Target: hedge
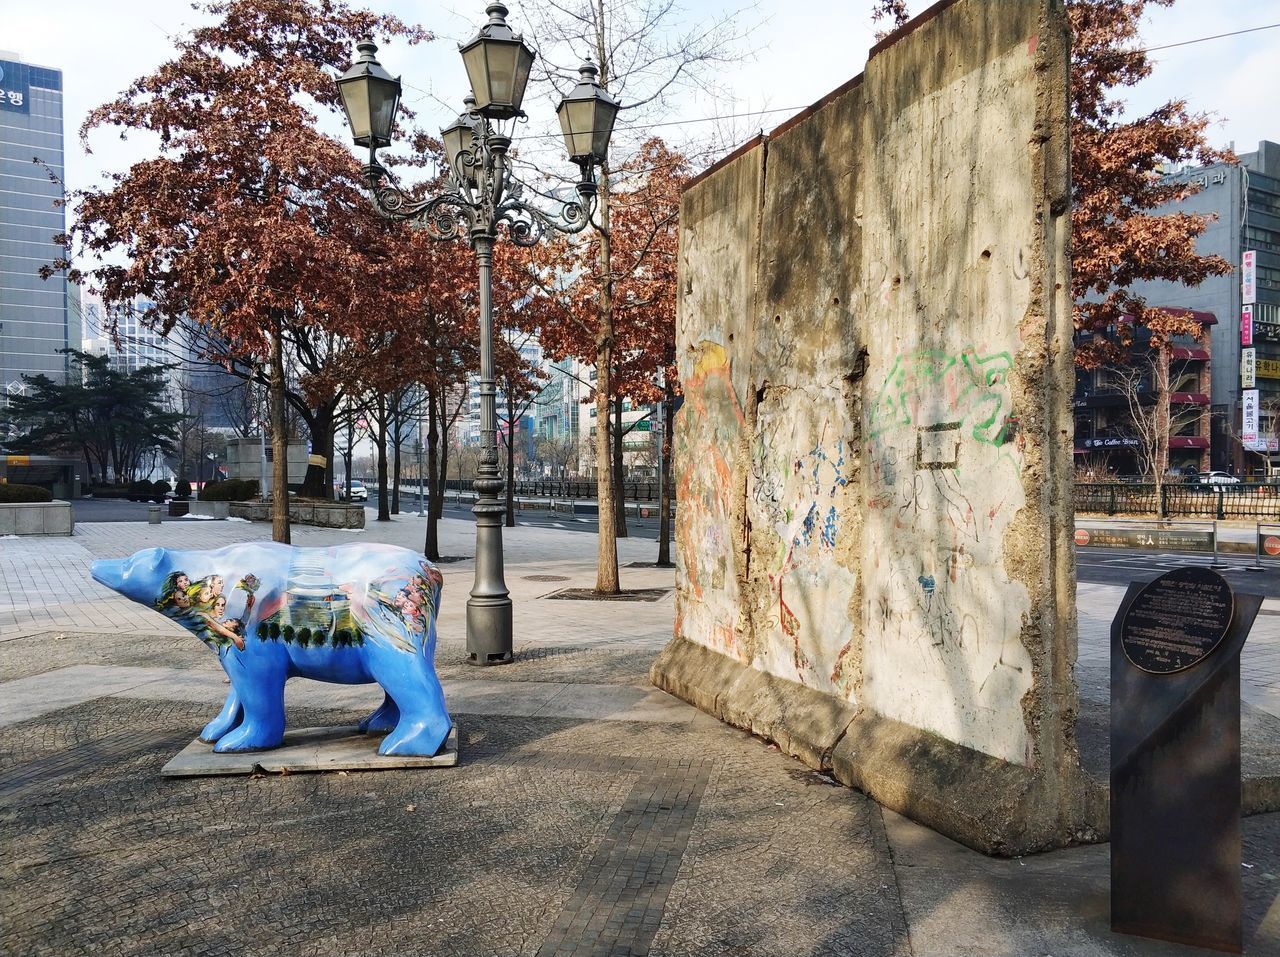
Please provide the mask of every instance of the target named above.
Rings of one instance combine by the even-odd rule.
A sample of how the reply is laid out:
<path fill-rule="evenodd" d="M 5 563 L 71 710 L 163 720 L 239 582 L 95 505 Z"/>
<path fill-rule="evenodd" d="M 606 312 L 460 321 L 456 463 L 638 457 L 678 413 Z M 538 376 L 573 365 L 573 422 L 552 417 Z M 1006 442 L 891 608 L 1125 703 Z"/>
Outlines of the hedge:
<path fill-rule="evenodd" d="M 40 503 L 52 501 L 53 497 L 51 491 L 38 486 L 22 484 L 7 484 L 0 484 L 0 504 L 21 503 Z"/>
<path fill-rule="evenodd" d="M 203 501 L 242 501 L 258 498 L 259 480 L 228 479 L 223 481 L 206 483 L 200 491 L 199 498 Z"/>

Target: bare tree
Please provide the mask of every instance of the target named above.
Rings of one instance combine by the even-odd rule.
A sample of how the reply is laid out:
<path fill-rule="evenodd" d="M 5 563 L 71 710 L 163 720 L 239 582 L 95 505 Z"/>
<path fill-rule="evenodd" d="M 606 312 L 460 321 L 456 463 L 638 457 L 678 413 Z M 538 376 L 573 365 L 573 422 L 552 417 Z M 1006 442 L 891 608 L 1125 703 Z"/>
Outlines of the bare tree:
<path fill-rule="evenodd" d="M 640 126 L 683 93 L 709 94 L 715 67 L 738 58 L 748 18 L 726 14 L 682 28 L 683 13 L 673 0 L 532 0 L 523 8 L 540 53 L 538 64 L 558 94 L 566 93 L 583 55 L 590 55 L 597 65 L 599 82 L 624 104 L 608 158 L 601 164 L 597 211 L 593 223 L 596 246 L 594 353 L 598 440 L 596 447 L 599 521 L 597 592 L 606 595 L 619 593 L 616 524 L 603 519 L 616 511 L 615 450 L 609 438 L 612 391 L 609 385 L 615 362 L 615 288 L 620 278 L 614 260 L 610 215 L 612 176 L 638 154 L 644 134 Z"/>
<path fill-rule="evenodd" d="M 1165 518 L 1164 491 L 1168 471 L 1170 438 L 1187 426 L 1203 419 L 1206 411 L 1201 407 L 1171 406 L 1171 361 L 1168 349 L 1158 347 L 1148 355 L 1127 366 L 1114 369 L 1119 391 L 1126 401 L 1130 417 L 1126 427 L 1135 441 L 1134 449 L 1140 472 L 1150 477 L 1155 487 L 1157 517 Z"/>
<path fill-rule="evenodd" d="M 563 434 L 558 436 L 544 436 L 537 441 L 535 449 L 539 461 L 550 467 L 551 478 L 562 478 L 567 472 L 571 463 L 576 463 L 578 455 L 577 443 L 571 434 Z"/>

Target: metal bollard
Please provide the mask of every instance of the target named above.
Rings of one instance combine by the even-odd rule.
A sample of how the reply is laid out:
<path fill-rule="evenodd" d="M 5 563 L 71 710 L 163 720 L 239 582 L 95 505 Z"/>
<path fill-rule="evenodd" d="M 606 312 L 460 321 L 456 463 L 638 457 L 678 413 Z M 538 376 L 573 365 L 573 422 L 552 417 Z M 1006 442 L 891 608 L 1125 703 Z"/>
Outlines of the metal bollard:
<path fill-rule="evenodd" d="M 148 523 L 154 525 L 161 524 L 161 506 L 157 505 L 152 505 L 148 507 Z"/>
<path fill-rule="evenodd" d="M 1261 563 L 1261 550 L 1262 532 L 1261 534 L 1262 523 L 1255 522 L 1255 530 L 1254 539 L 1255 549 L 1254 564 L 1245 567 L 1244 570 L 1258 572 L 1267 570 Z"/>
<path fill-rule="evenodd" d="M 1212 568 L 1225 568 L 1230 567 L 1228 563 L 1222 561 L 1219 556 L 1219 544 L 1218 521 L 1215 519 L 1213 523 L 1213 560 L 1209 567 Z"/>

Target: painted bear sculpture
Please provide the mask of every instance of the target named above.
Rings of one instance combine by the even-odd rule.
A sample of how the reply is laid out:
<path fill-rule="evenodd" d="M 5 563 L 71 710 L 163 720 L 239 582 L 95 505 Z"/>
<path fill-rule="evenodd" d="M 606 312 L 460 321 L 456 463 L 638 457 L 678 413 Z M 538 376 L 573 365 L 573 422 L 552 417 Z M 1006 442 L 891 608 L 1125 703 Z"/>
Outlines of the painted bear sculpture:
<path fill-rule="evenodd" d="M 232 686 L 221 712 L 199 734 L 219 752 L 271 749 L 282 744 L 285 726 L 284 686 L 291 676 L 345 684 L 378 683 L 386 694 L 383 703 L 359 725 L 366 734 L 386 734 L 378 749 L 384 755 L 435 755 L 445 742 L 452 724 L 433 664 L 443 576 L 416 552 L 388 545 L 344 545 L 326 548 L 302 548 L 273 543 L 244 543 L 206 552 L 151 548 L 123 559 L 94 561 L 91 574 L 97 581 L 139 603 L 167 615 L 215 650 Z"/>

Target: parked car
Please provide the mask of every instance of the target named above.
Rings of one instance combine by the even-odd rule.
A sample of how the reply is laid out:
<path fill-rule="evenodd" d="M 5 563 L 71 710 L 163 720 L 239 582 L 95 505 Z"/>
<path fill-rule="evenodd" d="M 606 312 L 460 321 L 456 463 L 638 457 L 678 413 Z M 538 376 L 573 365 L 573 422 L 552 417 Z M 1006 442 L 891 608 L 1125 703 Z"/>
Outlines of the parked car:
<path fill-rule="evenodd" d="M 1202 484 L 1215 485 L 1229 485 L 1240 484 L 1241 479 L 1226 472 L 1217 470 L 1200 474 L 1200 481 Z"/>
<path fill-rule="evenodd" d="M 351 501 L 356 502 L 368 502 L 368 490 L 364 484 L 359 480 L 353 479 L 350 484 Z M 345 484 L 339 484 L 339 498 L 343 500 L 347 499 L 347 490 Z"/>

